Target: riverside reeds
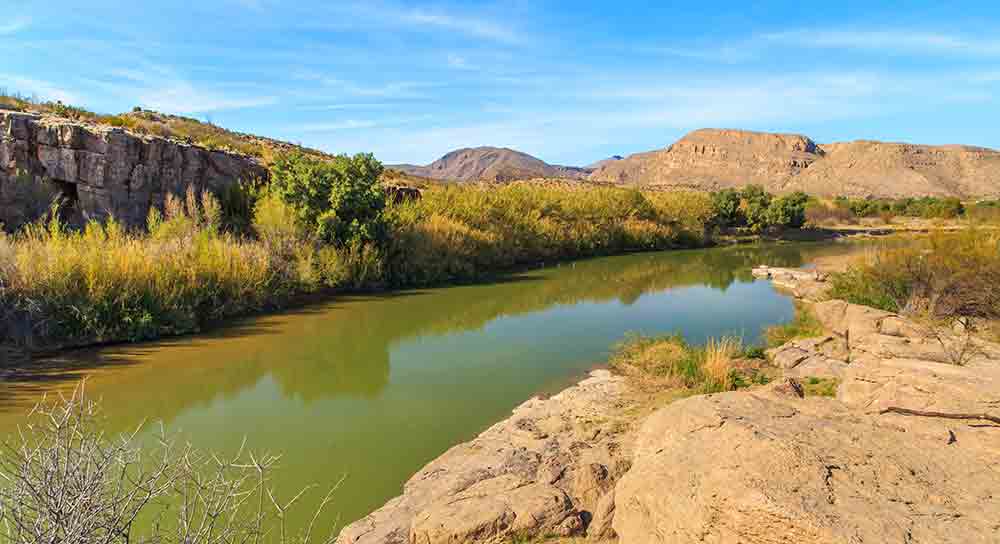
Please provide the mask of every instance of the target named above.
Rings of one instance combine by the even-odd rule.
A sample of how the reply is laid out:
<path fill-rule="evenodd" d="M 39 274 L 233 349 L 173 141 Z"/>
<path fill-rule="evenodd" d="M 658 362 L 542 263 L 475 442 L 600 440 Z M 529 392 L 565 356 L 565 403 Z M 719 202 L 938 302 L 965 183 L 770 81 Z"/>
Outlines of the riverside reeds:
<path fill-rule="evenodd" d="M 147 232 L 128 232 L 114 220 L 90 223 L 82 230 L 71 230 L 57 221 L 30 224 L 13 235 L 0 237 L 0 343 L 21 348 L 38 349 L 116 341 L 136 341 L 196 331 L 213 321 L 283 306 L 294 297 L 324 289 L 370 289 L 475 280 L 518 266 L 590 256 L 701 245 L 707 242 L 705 229 L 711 209 L 707 196 L 678 193 L 651 196 L 632 190 L 594 188 L 573 190 L 521 185 L 502 187 L 433 188 L 421 199 L 388 207 L 389 236 L 385 245 L 349 244 L 337 247 L 320 243 L 295 223 L 295 217 L 281 201 L 267 196 L 256 203 L 251 234 L 245 236 L 224 232 L 224 212 L 212 196 L 189 193 L 185 199 L 169 197 L 163 212 L 151 211 Z"/>

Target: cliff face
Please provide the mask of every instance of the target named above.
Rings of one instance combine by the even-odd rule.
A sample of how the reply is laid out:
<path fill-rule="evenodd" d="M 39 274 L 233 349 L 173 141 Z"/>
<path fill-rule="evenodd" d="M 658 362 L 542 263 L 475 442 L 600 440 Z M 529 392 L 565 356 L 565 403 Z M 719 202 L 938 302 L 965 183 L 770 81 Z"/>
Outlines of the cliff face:
<path fill-rule="evenodd" d="M 0 110 L 0 218 L 19 218 L 30 203 L 18 186 L 18 173 L 52 185 L 68 199 L 79 220 L 101 219 L 112 216 L 128 226 L 144 225 L 150 205 L 161 206 L 167 194 L 183 195 L 188 189 L 218 191 L 241 178 L 266 175 L 266 170 L 252 158 L 208 149 L 154 136 L 139 136 L 117 128 L 83 124 L 68 120 Z"/>
<path fill-rule="evenodd" d="M 737 130 L 703 129 L 690 133 L 667 149 L 638 154 L 604 165 L 592 174 L 592 180 L 655 185 L 663 185 L 697 189 L 715 190 L 720 188 L 740 186 L 750 183 L 765 184 L 774 189 L 775 180 L 783 180 L 795 175 L 822 158 L 822 152 L 812 140 L 800 135 L 763 133 Z"/>
<path fill-rule="evenodd" d="M 703 190 L 712 190 L 755 183 L 777 192 L 800 190 L 817 195 L 868 197 L 893 197 L 931 195 L 968 197 L 1000 195 L 1000 152 L 990 149 L 965 146 L 934 146 L 866 141 L 818 145 L 804 135 L 776 134 L 734 130 L 705 129 L 692 132 L 668 148 L 634 155 L 602 166 L 591 175 L 592 180 L 629 184 L 679 187 Z"/>

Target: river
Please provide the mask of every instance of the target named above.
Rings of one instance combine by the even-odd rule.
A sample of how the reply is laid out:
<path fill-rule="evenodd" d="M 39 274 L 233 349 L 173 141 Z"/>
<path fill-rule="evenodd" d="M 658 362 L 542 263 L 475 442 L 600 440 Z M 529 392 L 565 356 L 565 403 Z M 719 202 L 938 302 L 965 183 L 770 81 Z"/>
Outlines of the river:
<path fill-rule="evenodd" d="M 606 361 L 614 345 L 631 333 L 655 335 L 679 331 L 692 342 L 723 334 L 742 334 L 749 343 L 758 339 L 763 327 L 790 320 L 794 310 L 791 299 L 775 291 L 769 282 L 752 280 L 752 265 L 798 266 L 817 256 L 851 251 L 851 243 L 750 246 L 643 254 L 588 260 L 514 274 L 494 283 L 363 296 L 347 296 L 291 312 L 239 321 L 205 334 L 152 343 L 75 351 L 42 362 L 28 371 L 12 372 L 0 387 L 0 431 L 7 435 L 42 393 L 69 390 L 86 375 L 88 394 L 101 399 L 108 429 L 120 432 L 143 422 L 163 421 L 171 431 L 203 449 L 231 452 L 245 438 L 255 450 L 282 453 L 278 490 L 287 495 L 310 483 L 329 485 L 344 477 L 326 521 L 346 523 L 359 518 L 399 493 L 406 478 L 451 446 L 471 438 L 534 394 L 556 391 Z M 306 504 L 323 494 L 318 490 L 304 498 Z M 291 524 L 303 523 L 307 507 Z"/>

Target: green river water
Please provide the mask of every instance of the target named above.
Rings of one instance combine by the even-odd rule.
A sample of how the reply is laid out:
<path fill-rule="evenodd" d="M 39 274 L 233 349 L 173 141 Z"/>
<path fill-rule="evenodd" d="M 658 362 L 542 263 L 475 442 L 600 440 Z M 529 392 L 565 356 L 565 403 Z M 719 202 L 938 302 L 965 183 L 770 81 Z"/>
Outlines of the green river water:
<path fill-rule="evenodd" d="M 312 482 L 328 486 L 346 475 L 325 521 L 346 523 L 360 518 L 400 492 L 403 483 L 423 465 L 457 443 L 473 437 L 534 394 L 556 391 L 607 360 L 610 350 L 629 333 L 660 334 L 679 331 L 695 343 L 713 335 L 741 334 L 749 341 L 757 340 L 763 328 L 792 318 L 793 302 L 764 281 L 753 281 L 749 269 L 756 264 L 798 266 L 817 256 L 850 252 L 851 244 L 789 244 L 665 252 L 588 260 L 514 274 L 495 283 L 342 298 L 296 311 L 240 321 L 206 334 L 153 343 L 70 352 L 28 371 L 13 373 L 0 386 L 0 431 L 7 435 L 42 393 L 70 389 L 85 375 L 89 394 L 101 398 L 109 429 L 122 432 L 144 421 L 159 421 L 203 450 L 232 451 L 245 438 L 254 449 L 282 453 L 279 491 L 289 494 Z M 293 525 L 304 522 L 309 504 L 323 492 L 306 495 L 300 517 L 291 519 Z"/>

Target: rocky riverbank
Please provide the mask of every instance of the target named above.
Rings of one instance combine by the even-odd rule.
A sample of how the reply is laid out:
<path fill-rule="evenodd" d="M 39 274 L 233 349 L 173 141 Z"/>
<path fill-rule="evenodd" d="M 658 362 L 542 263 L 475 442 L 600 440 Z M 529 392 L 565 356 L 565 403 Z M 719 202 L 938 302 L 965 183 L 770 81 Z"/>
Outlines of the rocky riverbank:
<path fill-rule="evenodd" d="M 412 478 L 397 499 L 342 532 L 339 543 L 423 543 L 538 541 L 554 537 L 579 536 L 633 543 L 677 542 L 806 543 L 853 542 L 995 542 L 1000 540 L 1000 473 L 995 462 L 1000 454 L 1000 345 L 978 340 L 973 355 L 958 365 L 949 354 L 963 338 L 949 334 L 929 336 L 920 324 L 894 314 L 835 300 L 824 300 L 825 274 L 820 270 L 755 269 L 756 273 L 807 301 L 828 334 L 788 343 L 768 353 L 785 377 L 770 385 L 728 393 L 690 397 L 652 410 L 626 379 L 603 370 L 551 399 L 534 399 L 469 443 L 456 446 Z M 803 397 L 801 382 L 822 378 L 838 382 L 835 398 Z"/>

